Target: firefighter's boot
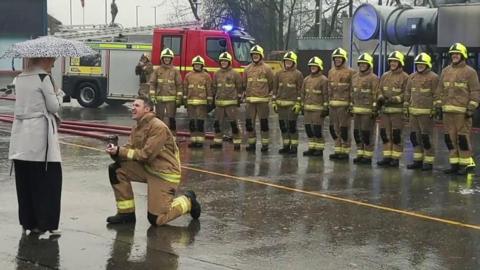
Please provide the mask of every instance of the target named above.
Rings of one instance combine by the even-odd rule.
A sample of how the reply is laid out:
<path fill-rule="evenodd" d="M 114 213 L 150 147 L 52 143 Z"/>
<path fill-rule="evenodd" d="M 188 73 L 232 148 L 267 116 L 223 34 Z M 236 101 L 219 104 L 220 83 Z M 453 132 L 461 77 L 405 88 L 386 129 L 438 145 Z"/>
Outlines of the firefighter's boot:
<path fill-rule="evenodd" d="M 278 153 L 281 154 L 288 154 L 290 151 L 290 146 L 289 144 L 285 144 L 284 143 L 283 148 L 279 149 Z"/>
<path fill-rule="evenodd" d="M 296 145 L 291 145 L 290 147 L 290 151 L 287 153 L 291 154 L 296 155 L 298 151 L 298 146 Z"/>
<path fill-rule="evenodd" d="M 465 175 L 474 174 L 475 170 L 475 166 L 460 165 L 459 168 L 459 169 L 456 174 L 459 175 Z"/>
<path fill-rule="evenodd" d="M 313 149 L 309 148 L 308 150 L 303 152 L 303 156 L 313 156 L 313 155 L 315 151 L 315 149 Z"/>
<path fill-rule="evenodd" d="M 390 166 L 390 164 L 392 160 L 391 158 L 387 157 L 388 158 L 383 158 L 382 160 L 377 162 L 377 165 L 381 167 L 385 167 Z"/>
<path fill-rule="evenodd" d="M 421 169 L 423 171 L 432 171 L 433 169 L 433 165 L 429 163 L 424 163 Z"/>
<path fill-rule="evenodd" d="M 256 150 L 256 144 L 250 144 L 246 147 L 246 151 L 251 152 L 255 152 Z"/>
<path fill-rule="evenodd" d="M 135 213 L 117 213 L 116 215 L 108 217 L 106 221 L 110 224 L 121 224 L 134 223 L 136 222 L 136 218 Z"/>
<path fill-rule="evenodd" d="M 364 158 L 363 156 L 359 156 L 353 159 L 353 161 L 354 164 L 362 164 L 364 161 L 363 162 Z"/>
<path fill-rule="evenodd" d="M 197 219 L 200 217 L 201 211 L 201 207 L 199 203 L 196 198 L 196 195 L 194 191 L 188 190 L 190 191 L 186 191 L 184 195 L 190 199 L 191 203 L 191 207 L 190 214 L 193 219 Z"/>
<path fill-rule="evenodd" d="M 456 174 L 459 170 L 459 164 L 451 164 L 451 167 L 450 168 L 443 171 L 446 174 Z"/>
<path fill-rule="evenodd" d="M 398 168 L 399 166 L 399 159 L 392 159 L 389 165 L 391 167 L 393 167 Z"/>
<path fill-rule="evenodd" d="M 421 161 L 415 161 L 411 164 L 407 165 L 407 169 L 412 170 L 418 169 L 422 169 L 423 167 L 423 162 Z"/>
<path fill-rule="evenodd" d="M 269 148 L 268 144 L 263 144 L 261 148 L 261 152 L 266 152 L 270 149 Z"/>

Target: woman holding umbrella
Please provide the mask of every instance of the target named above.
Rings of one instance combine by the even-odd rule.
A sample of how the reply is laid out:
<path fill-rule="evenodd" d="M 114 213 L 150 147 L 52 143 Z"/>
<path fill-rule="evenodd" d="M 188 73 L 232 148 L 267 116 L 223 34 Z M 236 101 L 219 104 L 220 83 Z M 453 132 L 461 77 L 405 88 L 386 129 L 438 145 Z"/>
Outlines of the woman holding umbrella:
<path fill-rule="evenodd" d="M 19 209 L 19 220 L 24 230 L 29 230 L 35 233 L 43 233 L 48 231 L 54 235 L 58 235 L 60 212 L 62 181 L 61 157 L 58 137 L 57 116 L 62 100 L 63 92 L 55 87 L 50 74 L 56 57 L 63 56 L 78 56 L 96 53 L 88 48 L 83 48 L 84 44 L 48 37 L 37 39 L 16 44 L 2 56 L 5 57 L 21 57 L 28 58 L 26 68 L 16 79 L 16 100 L 14 112 L 15 118 L 12 129 L 9 152 L 9 159 L 13 160 Z"/>

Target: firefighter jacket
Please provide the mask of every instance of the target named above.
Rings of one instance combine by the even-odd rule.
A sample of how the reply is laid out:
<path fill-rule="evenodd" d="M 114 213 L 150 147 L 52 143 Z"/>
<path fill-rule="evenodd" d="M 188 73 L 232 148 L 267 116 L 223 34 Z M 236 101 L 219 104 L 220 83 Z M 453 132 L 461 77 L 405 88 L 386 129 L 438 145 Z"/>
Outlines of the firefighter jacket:
<path fill-rule="evenodd" d="M 359 72 L 353 75 L 352 82 L 352 90 L 351 94 L 352 106 L 352 112 L 355 114 L 370 114 L 376 109 L 377 91 L 378 93 L 379 80 L 375 73 L 374 74 L 371 68 L 364 72 Z"/>
<path fill-rule="evenodd" d="M 184 83 L 184 96 L 186 100 L 186 105 L 206 105 L 213 102 L 213 94 L 211 84 L 212 86 L 212 80 L 209 74 L 204 70 L 200 72 L 194 71 L 190 72 L 185 76 Z"/>
<path fill-rule="evenodd" d="M 139 62 L 136 67 L 135 70 L 135 74 L 139 76 L 140 84 L 147 83 L 153 71 L 153 65 L 149 62 L 143 63 L 145 62 Z"/>
<path fill-rule="evenodd" d="M 437 88 L 439 79 L 437 74 L 430 70 L 426 70 L 420 73 L 416 72 L 410 75 L 406 86 L 404 107 L 408 108 L 409 114 L 414 115 L 431 115 L 432 113 L 434 100 L 438 99 L 437 94 Z"/>
<path fill-rule="evenodd" d="M 167 65 L 163 64 L 154 70 L 150 78 L 150 96 L 155 95 L 158 101 L 163 102 L 171 101 L 175 101 L 183 96 L 182 89 L 182 84 L 180 72 L 172 65 Z"/>
<path fill-rule="evenodd" d="M 444 112 L 457 113 L 464 113 L 468 110 L 473 110 L 478 107 L 480 99 L 480 88 L 478 76 L 475 70 L 464 62 L 456 65 L 449 65 L 442 71 L 438 87 L 438 99 L 434 102 L 437 104 L 441 104 Z"/>
<path fill-rule="evenodd" d="M 320 73 L 316 74 L 312 74 L 306 77 L 303 82 L 302 89 L 302 101 L 305 111 L 320 111 L 328 109 L 328 80 L 326 76 Z"/>
<path fill-rule="evenodd" d="M 215 97 L 215 106 L 224 106 L 237 105 L 239 96 L 241 96 L 242 86 L 242 80 L 240 74 L 234 70 L 230 67 L 226 69 L 221 69 L 216 72 L 213 77 L 212 90 Z"/>
<path fill-rule="evenodd" d="M 251 63 L 246 67 L 243 75 L 244 79 L 244 83 L 246 90 L 246 99 L 247 103 L 264 103 L 270 101 L 270 96 L 273 90 L 274 78 L 273 72 L 269 66 L 262 61 L 258 63 Z"/>
<path fill-rule="evenodd" d="M 403 113 L 403 109 L 404 95 L 407 82 L 409 76 L 402 69 L 398 69 L 394 71 L 389 71 L 383 74 L 380 80 L 379 91 L 378 89 L 379 98 L 383 98 L 387 100 L 383 109 L 383 112 L 388 114 L 391 113 Z"/>
<path fill-rule="evenodd" d="M 344 107 L 350 105 L 350 97 L 352 77 L 355 71 L 347 67 L 345 63 L 340 67 L 334 67 L 328 71 L 329 89 L 329 106 L 334 107 Z"/>
<path fill-rule="evenodd" d="M 124 161 L 136 161 L 143 165 L 144 169 L 149 173 L 171 183 L 179 184 L 181 176 L 179 150 L 176 144 L 174 136 L 166 125 L 156 117 L 155 113 L 151 112 L 143 116 L 132 129 L 129 139 L 126 145 L 119 148 L 117 159 Z"/>
<path fill-rule="evenodd" d="M 303 76 L 301 72 L 294 67 L 290 69 L 285 69 L 276 73 L 274 77 L 273 100 L 275 100 L 276 104 L 281 107 L 284 106 L 293 106 L 297 102 L 301 102 L 301 92 L 303 81 Z"/>

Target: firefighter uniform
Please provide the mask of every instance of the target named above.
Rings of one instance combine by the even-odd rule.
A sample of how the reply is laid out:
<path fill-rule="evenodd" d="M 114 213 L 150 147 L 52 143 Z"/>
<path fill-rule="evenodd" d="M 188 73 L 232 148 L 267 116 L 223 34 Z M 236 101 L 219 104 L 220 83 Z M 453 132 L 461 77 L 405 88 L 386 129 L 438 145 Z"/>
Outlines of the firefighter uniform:
<path fill-rule="evenodd" d="M 369 65 L 368 69 L 364 71 L 361 70 L 352 77 L 352 106 L 351 110 L 354 116 L 354 128 L 353 133 L 357 148 L 357 156 L 353 161 L 354 163 L 361 164 L 371 164 L 374 148 L 374 143 L 373 136 L 377 111 L 376 103 L 379 80 L 377 76 L 373 72 L 373 58 L 369 53 L 364 53 L 359 56 L 357 63 L 364 63 Z"/>
<path fill-rule="evenodd" d="M 250 51 L 251 55 L 256 54 L 261 55 L 261 60 L 256 63 L 254 61 L 246 67 L 243 75 L 243 79 L 245 88 L 246 104 L 246 128 L 248 135 L 248 142 L 249 146 L 247 148 L 248 151 L 255 151 L 256 147 L 256 140 L 255 123 L 257 116 L 260 121 L 262 152 L 268 151 L 269 139 L 269 125 L 268 121 L 269 113 L 269 104 L 273 87 L 274 76 L 271 68 L 263 62 L 264 54 L 264 50 L 258 45 L 254 45 Z"/>
<path fill-rule="evenodd" d="M 113 223 L 135 222 L 135 202 L 131 182 L 137 182 L 148 183 L 148 221 L 154 225 L 161 225 L 189 212 L 198 219 L 199 213 L 199 205 L 193 192 L 186 193 L 184 196 L 174 197 L 181 180 L 181 174 L 179 150 L 175 142 L 175 137 L 166 125 L 151 112 L 144 115 L 133 128 L 127 144 L 119 148 L 117 155 L 113 158 L 117 161 L 109 166 L 109 174 L 117 205 L 117 215 L 108 218 L 106 222 Z"/>
<path fill-rule="evenodd" d="M 318 67 L 318 71 L 309 75 L 304 79 L 302 87 L 302 101 L 304 113 L 304 121 L 305 129 L 308 139 L 308 150 L 303 153 L 304 156 L 323 156 L 323 152 L 325 144 L 322 132 L 322 128 L 324 120 L 328 113 L 328 80 L 326 76 L 322 74 L 323 68 L 323 61 L 318 57 L 314 57 L 309 60 L 308 65 L 310 67 L 314 66 Z"/>
<path fill-rule="evenodd" d="M 414 65 L 422 64 L 426 66 L 425 70 L 415 72 L 411 74 L 407 82 L 405 93 L 404 112 L 409 120 L 411 131 L 410 136 L 410 140 L 414 149 L 413 163 L 407 166 L 408 169 L 414 169 L 431 170 L 433 165 L 435 152 L 432 139 L 434 123 L 433 119 L 433 103 L 438 83 L 438 75 L 431 70 L 432 67 L 431 58 L 427 53 L 421 53 L 415 58 Z"/>
<path fill-rule="evenodd" d="M 477 74 L 475 70 L 466 64 L 466 60 L 468 56 L 467 48 L 463 44 L 457 43 L 450 47 L 449 54 L 461 54 L 462 60 L 458 63 L 453 63 L 448 66 L 442 71 L 438 87 L 438 91 L 439 99 L 435 101 L 436 106 L 441 106 L 443 111 L 443 118 L 444 128 L 446 132 L 445 137 L 445 141 L 450 153 L 450 162 L 451 168 L 444 172 L 452 175 L 452 173 L 465 174 L 473 172 L 475 166 L 475 162 L 472 156 L 472 147 L 470 137 L 472 125 L 472 117 L 474 112 L 478 107 L 480 99 L 480 87 Z"/>
<path fill-rule="evenodd" d="M 284 69 L 276 73 L 274 79 L 273 100 L 272 105 L 274 109 L 278 114 L 280 130 L 281 130 L 283 147 L 278 153 L 289 153 L 296 154 L 298 146 L 297 118 L 302 109 L 301 100 L 301 91 L 303 80 L 303 74 L 296 68 L 297 62 L 297 55 L 293 52 L 290 51 L 285 54 L 283 58 L 284 62 L 289 61 L 293 62 L 292 67 L 288 68 L 284 65 Z"/>
<path fill-rule="evenodd" d="M 156 114 L 159 119 L 163 121 L 166 116 L 168 119 L 168 126 L 175 134 L 176 128 L 176 120 L 175 118 L 177 106 L 182 103 L 182 84 L 180 72 L 173 67 L 173 60 L 174 54 L 170 49 L 166 48 L 161 53 L 161 64 L 158 68 L 154 70 L 150 78 L 150 97 L 156 105 L 155 108 Z M 171 58 L 172 62 L 168 65 L 163 62 L 163 58 Z"/>
<path fill-rule="evenodd" d="M 187 112 L 189 119 L 189 127 L 191 134 L 191 143 L 188 147 L 202 147 L 205 140 L 205 121 L 207 117 L 208 109 L 209 105 L 213 104 L 213 95 L 211 86 L 212 80 L 209 74 L 203 69 L 205 62 L 201 56 L 195 56 L 192 61 L 192 65 L 202 65 L 202 70 L 194 70 L 186 75 L 184 81 L 184 99 L 187 106 Z"/>
<path fill-rule="evenodd" d="M 153 66 L 150 61 L 149 56 L 145 53 L 141 57 L 139 62 L 135 68 L 135 74 L 139 76 L 139 81 L 140 81 L 138 93 L 138 96 L 141 96 L 148 97 L 149 93 L 150 85 L 149 87 L 148 81 L 153 71 Z"/>
<path fill-rule="evenodd" d="M 222 68 L 214 74 L 212 86 L 216 109 L 215 110 L 215 118 L 214 127 L 215 133 L 214 144 L 211 145 L 212 148 L 222 147 L 222 136 L 221 125 L 225 120 L 229 122 L 232 130 L 234 147 L 235 150 L 240 150 L 241 136 L 237 120 L 238 118 L 238 107 L 240 104 L 242 85 L 242 80 L 240 74 L 231 68 L 232 61 L 232 57 L 228 52 L 224 52 L 219 57 L 219 61 L 225 61 L 229 62 L 228 68 Z"/>
<path fill-rule="evenodd" d="M 330 119 L 330 133 L 335 142 L 334 154 L 329 157 L 332 159 L 348 159 L 350 150 L 350 146 L 349 131 L 351 123 L 351 115 L 349 111 L 351 86 L 352 78 L 354 71 L 346 66 L 347 58 L 347 52 L 341 48 L 336 48 L 332 54 L 332 60 L 335 58 L 339 58 L 343 59 L 343 64 L 338 67 L 334 67 L 328 72 L 329 86 L 329 97 Z"/>
<path fill-rule="evenodd" d="M 403 71 L 404 61 L 405 56 L 401 52 L 395 51 L 388 56 L 388 61 L 397 61 L 400 66 L 395 70 L 391 70 L 383 74 L 380 80 L 378 103 L 383 106 L 380 125 L 380 134 L 383 144 L 383 160 L 376 163 L 380 166 L 387 166 L 398 167 L 401 156 L 403 151 L 402 144 L 403 114 L 403 110 L 404 96 L 406 85 L 408 78 L 408 74 Z"/>

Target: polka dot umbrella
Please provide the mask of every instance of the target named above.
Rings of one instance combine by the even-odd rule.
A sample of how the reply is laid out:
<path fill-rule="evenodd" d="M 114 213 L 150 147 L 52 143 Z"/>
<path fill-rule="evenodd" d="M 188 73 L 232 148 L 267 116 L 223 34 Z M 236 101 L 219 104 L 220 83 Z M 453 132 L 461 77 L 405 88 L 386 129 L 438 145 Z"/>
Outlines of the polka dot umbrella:
<path fill-rule="evenodd" d="M 30 58 L 53 57 L 78 57 L 97 54 L 96 52 L 82 42 L 58 38 L 50 36 L 43 36 L 35 39 L 13 44 L 0 58 Z"/>

